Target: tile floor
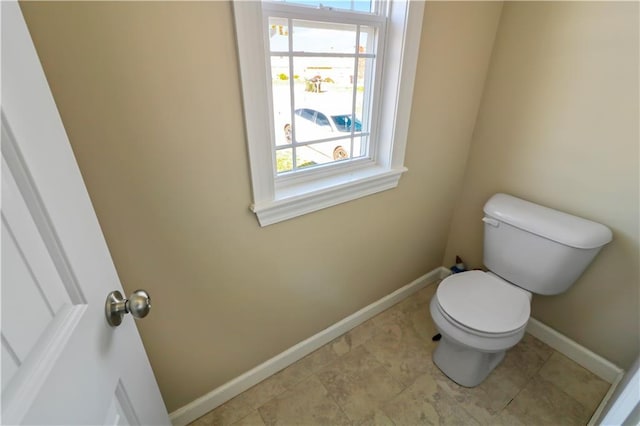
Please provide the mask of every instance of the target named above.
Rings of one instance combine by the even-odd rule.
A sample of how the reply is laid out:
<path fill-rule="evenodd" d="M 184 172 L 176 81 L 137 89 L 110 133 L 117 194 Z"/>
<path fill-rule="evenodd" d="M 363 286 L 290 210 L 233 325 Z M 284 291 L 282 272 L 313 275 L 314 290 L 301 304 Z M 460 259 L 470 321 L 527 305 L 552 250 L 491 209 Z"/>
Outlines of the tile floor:
<path fill-rule="evenodd" d="M 430 316 L 428 304 L 437 286 L 432 284 L 418 292 L 193 422 L 190 426 L 219 425 L 410 425 L 434 424 L 493 425 L 586 425 L 610 385 L 527 333 L 520 343 L 509 351 L 500 366 L 477 388 L 465 388 L 457 385 L 441 373 L 431 360 L 431 354 L 437 344 L 430 339 L 437 332 Z"/>

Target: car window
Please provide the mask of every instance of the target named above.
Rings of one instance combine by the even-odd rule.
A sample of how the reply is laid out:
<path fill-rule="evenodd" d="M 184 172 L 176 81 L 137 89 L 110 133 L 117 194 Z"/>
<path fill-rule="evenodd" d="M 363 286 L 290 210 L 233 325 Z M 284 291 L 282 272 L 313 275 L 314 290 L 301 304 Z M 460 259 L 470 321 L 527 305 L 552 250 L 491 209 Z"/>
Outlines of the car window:
<path fill-rule="evenodd" d="M 320 126 L 330 126 L 330 124 L 328 118 L 323 114 L 319 112 L 317 114 L 316 120 L 316 124 Z"/>
<path fill-rule="evenodd" d="M 307 120 L 312 121 L 314 120 L 314 117 L 315 111 L 314 111 L 310 109 L 303 108 L 305 109 L 299 109 L 295 111 L 295 114 L 298 115 Z"/>
<path fill-rule="evenodd" d="M 336 126 L 337 130 L 343 132 L 347 132 L 351 130 L 351 119 L 349 115 L 333 115 L 332 118 Z"/>

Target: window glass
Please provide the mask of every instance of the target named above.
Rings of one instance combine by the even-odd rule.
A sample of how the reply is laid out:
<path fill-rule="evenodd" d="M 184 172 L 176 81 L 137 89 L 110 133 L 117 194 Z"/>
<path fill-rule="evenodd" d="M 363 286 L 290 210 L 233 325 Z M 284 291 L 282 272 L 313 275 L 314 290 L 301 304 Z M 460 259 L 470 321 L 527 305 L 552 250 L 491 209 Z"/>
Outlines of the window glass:
<path fill-rule="evenodd" d="M 336 141 L 326 142 L 303 146 L 298 149 L 300 165 L 297 166 L 302 168 L 302 164 L 306 163 L 308 167 L 315 165 L 325 164 L 349 158 L 350 142 L 349 138 Z M 342 154 L 341 148 L 345 152 Z"/>
<path fill-rule="evenodd" d="M 369 156 L 368 155 L 367 149 L 368 145 L 368 136 L 364 136 L 360 137 L 353 137 L 353 145 L 351 151 L 352 158 L 357 158 Z"/>
<path fill-rule="evenodd" d="M 269 37 L 270 49 L 272 52 L 285 51 L 285 52 L 289 50 L 289 31 L 288 20 L 283 18 L 269 17 Z"/>
<path fill-rule="evenodd" d="M 357 27 L 354 25 L 344 25 L 332 23 L 327 23 L 293 20 L 293 33 L 292 38 L 294 51 L 316 53 L 355 53 L 356 47 L 356 33 Z"/>
<path fill-rule="evenodd" d="M 357 66 L 357 74 L 355 82 L 355 101 L 354 106 L 356 122 L 360 122 L 361 130 L 370 131 L 370 121 L 371 109 L 366 106 L 372 102 L 373 90 L 373 77 L 375 72 L 374 65 L 374 59 L 370 58 L 359 58 Z M 357 127 L 353 130 L 360 131 Z"/>
<path fill-rule="evenodd" d="M 278 173 L 281 173 L 291 171 L 293 168 L 293 152 L 291 148 L 286 149 L 280 149 L 276 151 L 276 168 Z"/>
<path fill-rule="evenodd" d="M 353 128 L 353 130 L 357 132 L 362 131 L 362 125 L 360 120 L 356 119 L 355 122 L 355 127 L 352 127 L 354 123 L 354 119 L 353 121 L 350 114 L 343 114 L 341 115 L 333 115 L 332 119 L 338 131 L 345 132 L 351 132 Z"/>
<path fill-rule="evenodd" d="M 272 90 L 274 98 L 274 105 L 277 96 L 277 108 L 273 109 L 273 121 L 275 130 L 274 134 L 276 146 L 290 144 L 291 142 L 291 99 L 288 66 L 289 61 L 288 57 L 282 56 L 272 56 L 271 60 Z"/>
<path fill-rule="evenodd" d="M 270 16 L 268 22 L 268 29 L 271 63 L 272 92 L 276 154 L 282 156 L 278 148 L 291 145 L 286 152 L 291 158 L 291 166 L 277 167 L 277 173 L 293 171 L 317 165 L 367 156 L 369 137 L 362 138 L 361 134 L 367 136 L 370 131 L 369 118 L 372 110 L 374 79 L 376 28 L 368 25 L 340 24 L 292 19 Z M 333 155 L 339 146 L 339 154 Z"/>
<path fill-rule="evenodd" d="M 326 7 L 364 12 L 372 12 L 373 2 L 370 0 L 320 0 L 322 1 L 314 0 L 282 0 L 283 2 L 315 7 L 317 8 L 322 7 Z"/>

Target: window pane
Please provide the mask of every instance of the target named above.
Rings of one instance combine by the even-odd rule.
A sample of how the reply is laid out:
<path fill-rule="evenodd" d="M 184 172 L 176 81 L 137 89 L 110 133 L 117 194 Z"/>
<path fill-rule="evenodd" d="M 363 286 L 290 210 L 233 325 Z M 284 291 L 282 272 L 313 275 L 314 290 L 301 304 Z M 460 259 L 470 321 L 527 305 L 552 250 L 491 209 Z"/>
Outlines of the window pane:
<path fill-rule="evenodd" d="M 293 50 L 301 52 L 344 53 L 355 53 L 356 49 L 356 35 L 357 27 L 354 25 L 314 22 L 298 20 L 293 20 Z"/>
<path fill-rule="evenodd" d="M 271 64 L 272 86 L 273 108 L 273 120 L 275 132 L 275 142 L 277 146 L 291 143 L 291 98 L 289 68 L 289 61 L 288 57 L 271 57 Z"/>
<path fill-rule="evenodd" d="M 356 122 L 355 132 L 360 131 L 369 132 L 371 127 L 370 124 L 371 111 L 369 106 L 371 96 L 372 98 L 374 66 L 375 60 L 371 58 L 360 58 L 358 61 L 358 70 L 356 82 L 356 88 L 355 107 L 356 119 L 360 121 L 360 127 Z"/>
<path fill-rule="evenodd" d="M 370 26 L 366 26 L 362 25 L 360 28 L 358 54 L 375 54 L 376 48 L 376 28 Z"/>
<path fill-rule="evenodd" d="M 301 168 L 308 167 L 314 165 L 325 164 L 350 158 L 349 157 L 349 152 L 351 148 L 351 144 L 350 139 L 342 139 L 334 141 L 326 142 L 303 146 L 297 148 L 297 159 L 298 167 Z"/>
<path fill-rule="evenodd" d="M 364 12 L 373 12 L 373 1 L 369 0 L 352 0 L 354 1 L 346 0 L 281 0 L 285 2 L 315 7 L 317 8 L 321 6 L 329 7 L 337 9 L 352 10 Z"/>
<path fill-rule="evenodd" d="M 289 31 L 288 24 L 288 20 L 284 18 L 280 18 L 270 17 L 268 31 L 270 43 L 270 50 L 273 51 L 278 52 L 282 51 L 285 52 L 289 50 L 288 37 Z"/>
<path fill-rule="evenodd" d="M 290 171 L 293 169 L 293 163 L 292 159 L 293 157 L 291 148 L 287 149 L 276 150 L 276 167 L 277 173 L 280 173 Z"/>
<path fill-rule="evenodd" d="M 361 137 L 354 137 L 353 142 L 352 158 L 356 158 L 367 157 L 368 155 L 367 149 L 368 145 L 368 136 Z"/>
<path fill-rule="evenodd" d="M 301 77 L 295 80 L 294 92 L 295 137 L 297 142 L 303 142 L 326 138 L 338 137 L 351 131 L 349 124 L 352 115 L 353 101 L 355 58 L 300 57 L 294 59 L 294 73 Z M 360 121 L 360 116 L 356 115 L 356 123 Z"/>
<path fill-rule="evenodd" d="M 339 114 L 337 115 L 332 115 L 331 118 L 337 130 L 341 132 L 352 132 L 350 131 L 358 132 L 362 131 L 362 122 L 358 119 L 353 120 L 351 114 Z"/>

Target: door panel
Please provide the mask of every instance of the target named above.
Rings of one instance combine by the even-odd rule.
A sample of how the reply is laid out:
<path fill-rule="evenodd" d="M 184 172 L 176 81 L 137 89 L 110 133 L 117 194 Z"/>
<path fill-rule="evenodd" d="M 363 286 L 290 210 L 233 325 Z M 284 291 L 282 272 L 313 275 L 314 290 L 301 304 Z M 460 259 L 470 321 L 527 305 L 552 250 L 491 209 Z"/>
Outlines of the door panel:
<path fill-rule="evenodd" d="M 2 190 L 3 198 L 12 202 L 3 203 L 2 216 L 2 226 L 13 229 L 10 238 L 23 259 L 23 263 L 27 259 L 34 259 L 28 266 L 29 272 L 46 302 L 51 314 L 55 312 L 64 304 L 71 303 L 71 299 L 53 262 L 47 248 L 41 238 L 36 224 L 30 213 L 25 200 L 22 196 L 12 173 L 3 156 L 2 165 Z M 2 140 L 9 144 L 9 136 L 3 134 Z M 24 185 L 23 191 L 34 191 L 28 185 Z M 31 198 L 35 199 L 35 194 L 30 194 Z"/>
<path fill-rule="evenodd" d="M 118 381 L 113 397 L 108 410 L 104 425 L 131 426 L 138 426 L 140 423 L 135 413 L 132 403 L 127 394 L 122 382 Z"/>
<path fill-rule="evenodd" d="M 15 354 L 11 350 L 9 345 L 2 335 L 1 342 L 1 350 L 0 359 L 2 362 L 1 374 L 2 382 L 2 389 L 4 389 L 6 385 L 12 378 L 17 371 L 19 367 L 20 363 Z"/>

